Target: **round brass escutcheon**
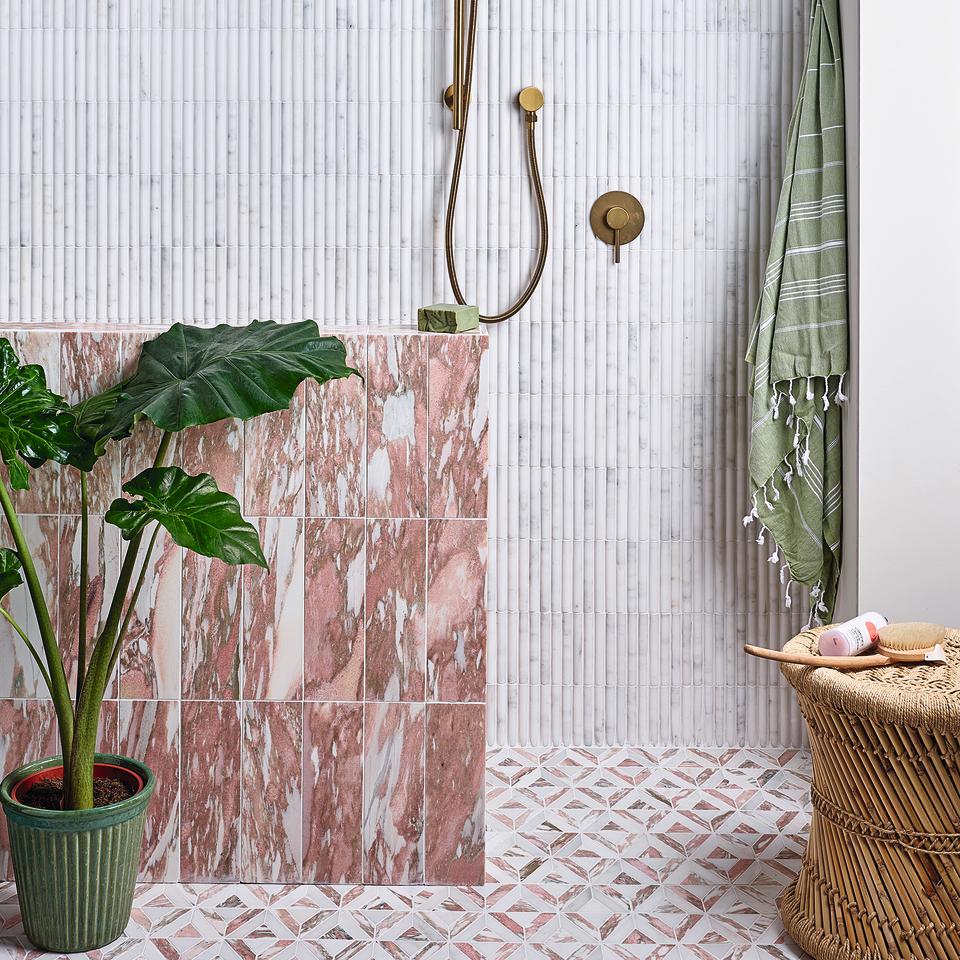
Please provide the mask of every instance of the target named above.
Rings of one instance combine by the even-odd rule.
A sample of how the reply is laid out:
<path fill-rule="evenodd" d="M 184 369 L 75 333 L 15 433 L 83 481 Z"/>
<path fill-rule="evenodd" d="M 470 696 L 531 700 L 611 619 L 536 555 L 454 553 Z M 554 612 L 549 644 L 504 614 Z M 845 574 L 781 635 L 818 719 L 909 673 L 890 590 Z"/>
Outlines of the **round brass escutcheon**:
<path fill-rule="evenodd" d="M 452 84 L 447 86 L 443 93 L 442 100 L 448 109 L 452 109 L 454 100 L 454 85 Z"/>
<path fill-rule="evenodd" d="M 631 242 L 641 233 L 645 222 L 645 214 L 639 199 L 624 191 L 610 191 L 600 196 L 593 204 L 590 211 L 590 225 L 597 238 L 610 245 L 615 244 L 615 231 L 619 231 L 619 241 L 621 245 Z"/>
<path fill-rule="evenodd" d="M 544 96 L 541 90 L 535 87 L 531 86 L 521 90 L 518 96 L 518 101 L 520 108 L 529 113 L 535 113 L 543 107 L 544 103 Z"/>

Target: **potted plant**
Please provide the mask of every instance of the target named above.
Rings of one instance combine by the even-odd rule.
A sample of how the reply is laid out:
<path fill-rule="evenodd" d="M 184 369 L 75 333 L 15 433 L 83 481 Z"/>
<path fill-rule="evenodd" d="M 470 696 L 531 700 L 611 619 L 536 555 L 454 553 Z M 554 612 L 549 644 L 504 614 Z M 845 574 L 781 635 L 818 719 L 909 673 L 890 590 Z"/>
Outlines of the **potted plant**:
<path fill-rule="evenodd" d="M 148 802 L 154 787 L 154 776 L 144 764 L 123 756 L 96 754 L 95 748 L 101 705 L 121 650 L 161 527 L 178 545 L 228 563 L 266 565 L 256 529 L 242 517 L 239 503 L 206 474 L 192 476 L 168 461 L 172 438 L 183 430 L 229 418 L 245 420 L 288 407 L 297 387 L 308 377 L 321 383 L 358 372 L 346 365 L 344 344 L 334 337 L 321 337 L 314 321 L 286 324 L 254 321 L 246 326 L 189 327 L 177 324 L 143 346 L 136 370 L 125 381 L 72 407 L 47 387 L 42 367 L 21 364 L 10 342 L 0 338 L 0 453 L 8 477 L 0 476 L 0 506 L 15 549 L 0 549 L 0 598 L 25 581 L 35 615 L 39 646 L 2 604 L 0 612 L 28 647 L 49 690 L 57 719 L 62 755 L 38 760 L 11 772 L 0 785 L 0 797 L 7 819 L 15 878 L 25 932 L 35 945 L 62 953 L 100 947 L 121 935 L 129 918 Z M 81 499 L 81 549 L 76 686 L 71 692 L 48 606 L 15 506 L 11 490 L 29 488 L 29 469 L 50 459 L 79 471 Z M 87 475 L 109 444 L 127 439 L 142 417 L 161 430 L 153 465 L 122 485 L 124 496 L 114 500 L 104 519 L 119 527 L 125 546 L 116 587 L 100 623 L 88 625 L 87 600 L 89 577 L 86 546 L 88 523 Z"/>

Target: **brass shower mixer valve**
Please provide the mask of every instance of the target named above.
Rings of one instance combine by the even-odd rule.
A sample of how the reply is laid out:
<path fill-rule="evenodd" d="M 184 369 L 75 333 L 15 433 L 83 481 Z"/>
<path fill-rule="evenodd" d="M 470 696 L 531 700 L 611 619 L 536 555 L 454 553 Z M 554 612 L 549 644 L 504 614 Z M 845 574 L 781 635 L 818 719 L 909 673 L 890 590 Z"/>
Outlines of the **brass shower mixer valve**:
<path fill-rule="evenodd" d="M 613 263 L 619 264 L 621 245 L 631 242 L 638 237 L 644 227 L 645 215 L 642 205 L 636 197 L 624 191 L 610 191 L 600 196 L 594 203 L 590 212 L 590 221 L 594 234 L 602 241 L 614 247 Z"/>

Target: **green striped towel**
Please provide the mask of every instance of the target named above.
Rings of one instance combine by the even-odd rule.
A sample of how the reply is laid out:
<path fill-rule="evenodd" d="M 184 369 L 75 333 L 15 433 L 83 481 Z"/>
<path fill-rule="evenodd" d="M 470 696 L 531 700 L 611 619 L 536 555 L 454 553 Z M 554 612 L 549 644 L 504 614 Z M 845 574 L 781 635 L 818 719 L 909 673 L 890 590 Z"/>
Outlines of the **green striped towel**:
<path fill-rule="evenodd" d="M 768 530 L 776 544 L 769 562 L 782 564 L 780 574 L 788 607 L 794 582 L 810 589 L 812 623 L 819 623 L 833 614 L 840 568 L 841 506 L 841 400 L 848 357 L 844 137 L 844 90 L 837 0 L 814 0 L 806 65 L 788 132 L 784 175 L 761 296 L 751 330 L 746 360 L 752 367 L 750 389 L 753 399 L 749 462 L 753 507 L 743 523 L 760 522 L 759 544 Z"/>

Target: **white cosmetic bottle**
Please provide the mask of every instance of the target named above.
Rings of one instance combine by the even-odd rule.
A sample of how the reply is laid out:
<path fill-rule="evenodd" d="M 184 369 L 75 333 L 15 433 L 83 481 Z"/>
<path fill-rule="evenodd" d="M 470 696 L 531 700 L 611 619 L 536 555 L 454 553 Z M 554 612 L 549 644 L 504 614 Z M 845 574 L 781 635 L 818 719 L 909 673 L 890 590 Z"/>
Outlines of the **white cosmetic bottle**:
<path fill-rule="evenodd" d="M 871 611 L 824 631 L 819 638 L 819 653 L 825 656 L 855 656 L 868 649 L 876 642 L 880 629 L 887 625 L 887 619 L 877 612 Z"/>

